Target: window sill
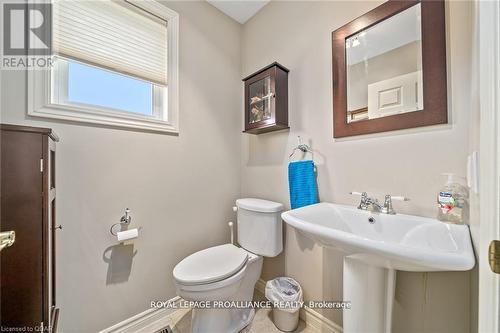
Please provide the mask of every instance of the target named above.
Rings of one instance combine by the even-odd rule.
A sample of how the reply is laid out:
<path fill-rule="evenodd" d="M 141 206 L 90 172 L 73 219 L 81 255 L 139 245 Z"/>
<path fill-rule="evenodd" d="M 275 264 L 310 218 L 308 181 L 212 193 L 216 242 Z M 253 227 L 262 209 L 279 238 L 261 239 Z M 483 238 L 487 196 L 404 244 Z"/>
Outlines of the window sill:
<path fill-rule="evenodd" d="M 35 109 L 28 109 L 28 115 L 30 116 L 47 118 L 101 125 L 139 130 L 149 131 L 167 134 L 179 134 L 178 127 L 166 121 L 155 119 L 148 119 L 138 116 L 131 115 L 113 114 L 91 110 L 69 105 L 58 105 L 51 104 Z"/>

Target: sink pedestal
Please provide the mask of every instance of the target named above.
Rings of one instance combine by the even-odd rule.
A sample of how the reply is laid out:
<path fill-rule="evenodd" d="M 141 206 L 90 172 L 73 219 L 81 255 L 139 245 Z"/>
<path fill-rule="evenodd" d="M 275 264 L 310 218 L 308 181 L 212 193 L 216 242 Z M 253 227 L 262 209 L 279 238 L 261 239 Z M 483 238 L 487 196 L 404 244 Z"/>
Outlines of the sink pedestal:
<path fill-rule="evenodd" d="M 343 300 L 351 302 L 351 309 L 343 309 L 343 333 L 391 333 L 392 312 L 394 300 L 395 282 L 396 277 L 395 270 L 370 265 L 358 259 L 354 256 L 344 256 L 343 271 Z"/>

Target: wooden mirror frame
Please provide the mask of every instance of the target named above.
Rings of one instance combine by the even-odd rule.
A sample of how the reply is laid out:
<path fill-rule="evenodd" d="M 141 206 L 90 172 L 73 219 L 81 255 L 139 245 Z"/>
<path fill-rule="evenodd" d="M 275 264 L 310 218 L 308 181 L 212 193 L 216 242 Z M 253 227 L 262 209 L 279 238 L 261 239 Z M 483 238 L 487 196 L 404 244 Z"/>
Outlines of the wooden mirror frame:
<path fill-rule="evenodd" d="M 333 104 L 334 126 L 334 138 L 366 134 L 448 123 L 447 107 L 446 41 L 444 0 L 431 0 L 413 1 L 390 0 L 336 30 L 332 34 Z M 421 2 L 422 60 L 424 110 L 388 116 L 369 120 L 347 123 L 347 81 L 345 40 L 357 33 L 381 22 L 413 6 Z"/>

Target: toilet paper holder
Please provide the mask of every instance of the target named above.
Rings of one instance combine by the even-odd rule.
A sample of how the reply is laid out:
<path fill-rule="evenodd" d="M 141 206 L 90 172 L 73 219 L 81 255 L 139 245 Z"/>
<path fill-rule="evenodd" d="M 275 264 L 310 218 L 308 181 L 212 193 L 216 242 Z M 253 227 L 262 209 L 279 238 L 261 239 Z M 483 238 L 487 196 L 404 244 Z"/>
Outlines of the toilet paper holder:
<path fill-rule="evenodd" d="M 113 224 L 110 228 L 110 232 L 113 236 L 117 236 L 117 232 L 114 232 L 113 229 L 115 226 L 122 225 L 129 225 L 131 221 L 130 209 L 128 208 L 125 209 L 125 214 L 121 217 L 120 222 Z"/>

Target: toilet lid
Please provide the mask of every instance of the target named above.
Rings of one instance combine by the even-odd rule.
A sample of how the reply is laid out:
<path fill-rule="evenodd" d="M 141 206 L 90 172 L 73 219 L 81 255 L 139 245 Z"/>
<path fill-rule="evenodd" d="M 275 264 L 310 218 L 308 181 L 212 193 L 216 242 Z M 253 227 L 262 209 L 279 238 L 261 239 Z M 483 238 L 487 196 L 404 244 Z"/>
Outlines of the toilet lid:
<path fill-rule="evenodd" d="M 195 284 L 203 284 L 215 282 L 222 280 L 238 272 L 246 263 L 248 256 L 246 251 L 231 244 L 226 244 L 218 246 L 212 247 L 197 252 L 187 257 L 177 264 L 173 271 L 174 278 L 180 283 L 192 285 Z"/>

